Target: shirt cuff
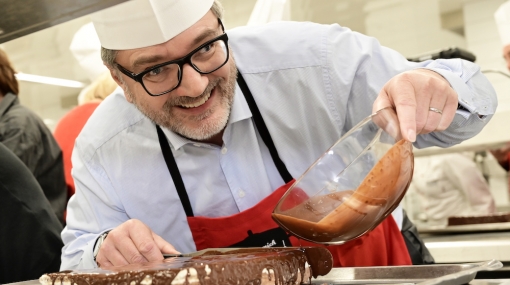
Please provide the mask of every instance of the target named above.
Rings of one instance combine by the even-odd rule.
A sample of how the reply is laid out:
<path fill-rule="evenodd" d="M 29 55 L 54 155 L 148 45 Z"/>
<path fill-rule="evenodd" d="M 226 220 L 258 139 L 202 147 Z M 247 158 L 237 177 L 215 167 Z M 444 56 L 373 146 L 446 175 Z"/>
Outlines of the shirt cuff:
<path fill-rule="evenodd" d="M 94 252 L 94 246 L 97 240 L 101 233 L 97 235 L 96 234 L 95 238 L 91 239 L 89 243 L 85 246 L 84 251 L 82 256 L 82 260 L 81 265 L 82 263 L 82 268 L 98 268 L 97 264 L 94 259 L 93 250 Z"/>
<path fill-rule="evenodd" d="M 455 90 L 458 95 L 458 104 L 464 108 L 462 109 L 458 109 L 456 113 L 462 116 L 463 118 L 468 119 L 471 114 L 476 114 L 482 119 L 486 116 L 491 114 L 489 110 L 489 106 L 478 106 L 473 102 L 472 97 L 473 91 L 468 87 L 463 79 L 458 76 L 447 70 L 437 68 L 423 67 L 424 68 L 435 72 L 439 74 L 448 81 L 451 87 Z"/>
<path fill-rule="evenodd" d="M 82 256 L 82 262 L 85 267 L 83 268 L 98 268 L 98 266 L 95 260 L 94 255 L 94 249 L 98 239 L 101 235 L 107 232 L 109 232 L 113 229 L 109 229 L 102 232 L 97 235 L 86 245 L 85 250 Z"/>

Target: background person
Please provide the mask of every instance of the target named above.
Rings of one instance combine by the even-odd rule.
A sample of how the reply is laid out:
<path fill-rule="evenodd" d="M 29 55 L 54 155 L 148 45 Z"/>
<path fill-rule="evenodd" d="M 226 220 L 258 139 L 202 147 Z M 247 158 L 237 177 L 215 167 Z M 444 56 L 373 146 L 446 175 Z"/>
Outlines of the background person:
<path fill-rule="evenodd" d="M 66 183 L 68 191 L 68 200 L 75 192 L 74 181 L 71 174 L 72 167 L 71 156 L 75 141 L 76 138 L 91 115 L 100 103 L 118 87 L 108 71 L 101 75 L 91 84 L 85 88 L 80 94 L 79 106 L 75 107 L 60 119 L 54 130 L 54 136 L 62 150 Z"/>
<path fill-rule="evenodd" d="M 64 212 L 67 200 L 67 196 L 61 149 L 50 131 L 39 116 L 27 108 L 21 105 L 18 98 L 19 88 L 18 82 L 15 76 L 15 71 L 8 58 L 6 53 L 0 48 L 0 141 L 21 159 L 34 175 L 60 221 L 64 224 Z"/>
<path fill-rule="evenodd" d="M 0 279 L 0 283 L 3 284 L 36 279 L 45 273 L 58 272 L 60 265 L 61 249 L 63 245 L 60 235 L 62 226 L 34 176 L 21 160 L 0 142 Z"/>
<path fill-rule="evenodd" d="M 92 23 L 89 23 L 82 26 L 74 35 L 69 48 L 78 63 L 92 83 L 85 87 L 80 93 L 78 97 L 78 106 L 74 108 L 63 117 L 59 121 L 54 131 L 54 135 L 61 148 L 63 153 L 65 176 L 68 194 L 68 200 L 75 192 L 74 181 L 71 174 L 72 167 L 71 156 L 76 138 L 90 116 L 101 102 L 117 88 L 118 86 L 112 78 L 107 69 L 103 64 L 100 55 L 101 45 L 98 38 Z"/>
<path fill-rule="evenodd" d="M 376 40 L 335 25 L 320 25 L 312 23 L 279 22 L 261 26 L 236 28 L 225 34 L 220 20 L 222 12 L 219 2 L 199 0 L 134 0 L 95 14 L 94 23 L 103 48 L 101 57 L 124 92 L 114 94 L 105 99 L 92 115 L 77 139 L 72 158 L 76 192 L 69 202 L 68 223 L 62 234 L 65 243 L 62 268 L 85 268 L 162 260 L 162 253 L 189 252 L 204 248 L 235 246 L 261 246 L 274 242 L 278 246 L 298 244 L 294 237 L 289 237 L 270 219 L 272 210 L 294 178 L 298 177 L 344 133 L 375 110 L 390 106 L 396 109 L 405 138 L 419 147 L 435 145 L 445 147 L 458 143 L 478 133 L 493 115 L 497 104 L 494 90 L 475 64 L 458 59 L 411 63 L 395 51 L 380 46 Z M 410 264 L 411 260 L 397 222 L 390 216 L 371 232 L 358 239 L 340 246 L 330 246 L 337 266 L 357 266 Z M 457 110 L 460 101 L 466 110 Z"/>
<path fill-rule="evenodd" d="M 413 221 L 430 226 L 446 226 L 448 217 L 455 216 L 476 216 L 493 214 L 496 210 L 495 202 L 487 182 L 475 162 L 466 154 L 454 153 L 415 157 L 414 173 L 412 182 L 405 197 L 405 207 L 411 214 Z"/>

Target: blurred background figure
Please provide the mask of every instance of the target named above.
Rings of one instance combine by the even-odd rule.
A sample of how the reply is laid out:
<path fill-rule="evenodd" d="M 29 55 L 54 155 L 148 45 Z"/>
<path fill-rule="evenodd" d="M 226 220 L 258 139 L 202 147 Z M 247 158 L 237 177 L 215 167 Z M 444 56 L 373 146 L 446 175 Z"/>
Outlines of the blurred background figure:
<path fill-rule="evenodd" d="M 502 55 L 506 63 L 507 68 L 510 72 L 510 1 L 505 1 L 496 11 L 494 15 L 495 22 L 496 22 L 502 46 Z M 509 171 L 510 151 L 510 142 L 503 147 L 498 149 L 490 150 L 491 154 L 495 157 L 499 164 L 507 171 Z M 510 176 L 508 176 L 508 190 L 510 196 Z"/>
<path fill-rule="evenodd" d="M 509 171 L 510 169 L 509 160 L 510 162 L 510 143 L 507 143 L 505 146 L 498 149 L 491 150 L 491 154 L 495 157 L 500 166 L 507 171 Z"/>
<path fill-rule="evenodd" d="M 64 225 L 64 212 L 66 205 L 66 189 L 61 149 L 55 140 L 51 132 L 44 123 L 42 119 L 33 112 L 20 104 L 18 96 L 19 91 L 18 82 L 15 76 L 15 71 L 8 58 L 6 53 L 0 48 L 0 141 L 15 154 L 19 157 L 32 173 L 34 175 L 58 218 Z"/>
<path fill-rule="evenodd" d="M 448 217 L 455 216 L 476 216 L 494 214 L 496 210 L 494 199 L 487 182 L 470 155 L 458 153 L 449 153 L 415 158 L 415 166 L 413 179 L 405 198 L 404 207 L 414 222 L 418 225 L 425 225 L 429 226 L 446 225 Z"/>
<path fill-rule="evenodd" d="M 30 171 L 20 159 L 0 142 L 0 257 L 0 284 L 37 279 L 44 273 L 55 272 L 59 271 L 61 260 L 60 256 L 63 245 L 60 235 L 63 227 L 54 212 L 38 182 Z"/>
<path fill-rule="evenodd" d="M 100 50 L 101 46 L 92 22 L 84 25 L 76 32 L 70 45 L 70 49 L 73 55 L 83 69 L 87 74 L 92 83 L 83 89 L 78 96 L 78 106 L 73 109 L 60 119 L 54 130 L 54 135 L 63 152 L 65 176 L 67 187 L 67 200 L 74 194 L 75 190 L 74 182 L 71 173 L 72 168 L 71 157 L 74 144 L 76 138 L 81 131 L 90 116 L 99 104 L 118 87 L 107 69 L 101 61 Z"/>
<path fill-rule="evenodd" d="M 109 72 L 105 72 L 90 85 L 85 88 L 81 93 L 79 97 L 79 105 L 66 114 L 57 124 L 54 131 L 54 135 L 62 150 L 63 156 L 65 174 L 65 178 L 67 186 L 67 199 L 74 195 L 75 189 L 74 183 L 71 172 L 72 168 L 71 156 L 76 137 L 78 136 L 88 119 L 100 103 L 118 87 L 118 86 L 112 78 Z"/>

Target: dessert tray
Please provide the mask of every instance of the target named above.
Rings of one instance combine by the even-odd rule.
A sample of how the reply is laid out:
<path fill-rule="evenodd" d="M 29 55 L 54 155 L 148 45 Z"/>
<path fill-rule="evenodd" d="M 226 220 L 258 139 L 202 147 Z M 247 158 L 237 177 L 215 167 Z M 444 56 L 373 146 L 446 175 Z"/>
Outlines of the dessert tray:
<path fill-rule="evenodd" d="M 489 232 L 502 231 L 506 231 L 510 230 L 510 222 L 503 222 L 501 223 L 492 223 L 478 224 L 456 225 L 448 226 L 444 225 L 432 226 L 421 225 L 417 225 L 418 231 L 421 233 L 431 233 L 429 234 L 438 233 L 457 233 L 480 232 Z"/>
<path fill-rule="evenodd" d="M 406 284 L 429 285 L 454 285 L 467 284 L 474 279 L 478 271 L 495 270 L 503 266 L 501 262 L 496 260 L 474 263 L 452 264 L 417 265 L 411 266 L 388 266 L 366 267 L 353 267 L 333 268 L 327 275 L 312 279 L 312 284 L 330 285 L 363 284 Z"/>

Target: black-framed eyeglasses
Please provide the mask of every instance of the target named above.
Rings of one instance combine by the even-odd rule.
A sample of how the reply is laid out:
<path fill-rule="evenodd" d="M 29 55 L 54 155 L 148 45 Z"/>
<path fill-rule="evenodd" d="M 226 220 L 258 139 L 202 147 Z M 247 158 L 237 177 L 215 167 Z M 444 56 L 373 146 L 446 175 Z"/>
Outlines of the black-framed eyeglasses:
<path fill-rule="evenodd" d="M 210 74 L 225 65 L 229 58 L 228 37 L 225 32 L 221 35 L 208 41 L 195 49 L 182 58 L 162 63 L 149 68 L 140 73 L 136 74 L 126 69 L 117 63 L 115 63 L 117 67 L 122 73 L 141 84 L 149 95 L 154 96 L 159 96 L 170 92 L 179 87 L 182 79 L 182 72 L 184 64 L 188 64 L 200 74 Z M 223 26 L 220 20 L 218 20 L 223 30 Z"/>

